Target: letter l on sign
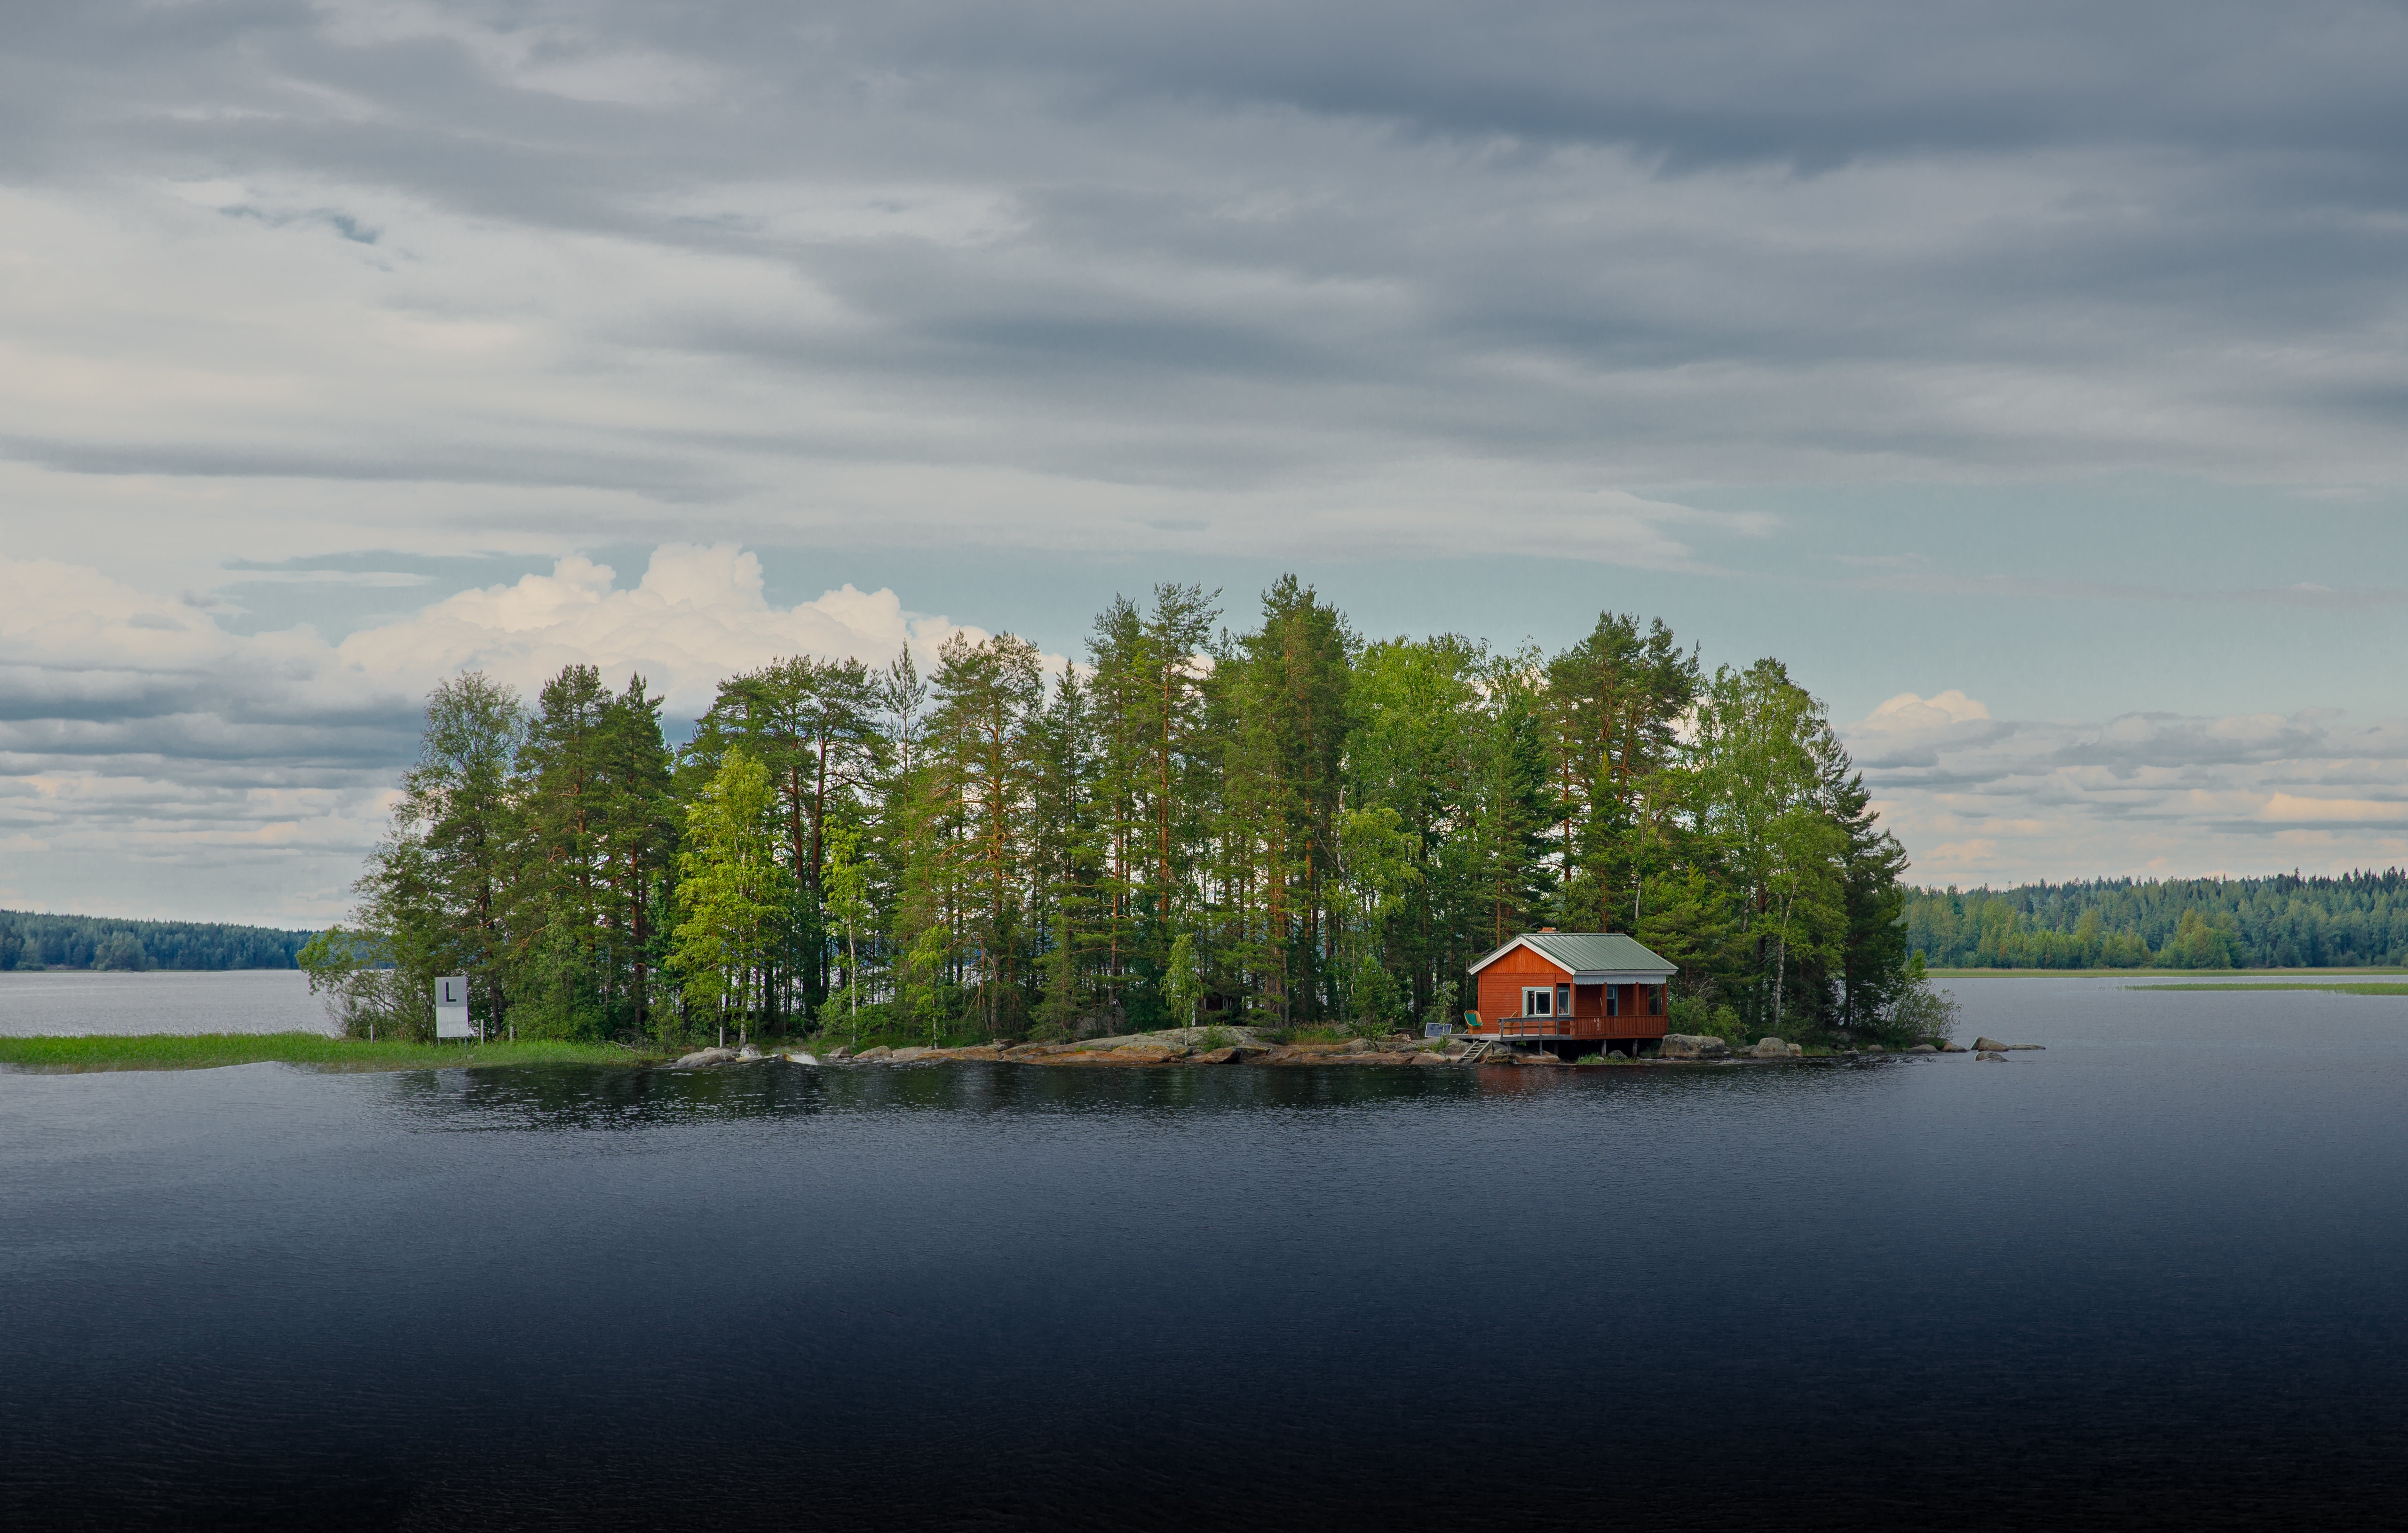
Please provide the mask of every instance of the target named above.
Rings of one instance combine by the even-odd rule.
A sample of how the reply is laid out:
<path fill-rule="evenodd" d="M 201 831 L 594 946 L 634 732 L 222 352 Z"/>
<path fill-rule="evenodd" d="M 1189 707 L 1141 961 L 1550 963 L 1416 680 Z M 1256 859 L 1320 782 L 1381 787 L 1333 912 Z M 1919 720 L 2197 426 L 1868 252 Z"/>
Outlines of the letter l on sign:
<path fill-rule="evenodd" d="M 467 1039 L 474 1036 L 468 1013 L 468 983 L 466 976 L 450 976 L 437 979 L 435 983 L 437 1039 Z"/>

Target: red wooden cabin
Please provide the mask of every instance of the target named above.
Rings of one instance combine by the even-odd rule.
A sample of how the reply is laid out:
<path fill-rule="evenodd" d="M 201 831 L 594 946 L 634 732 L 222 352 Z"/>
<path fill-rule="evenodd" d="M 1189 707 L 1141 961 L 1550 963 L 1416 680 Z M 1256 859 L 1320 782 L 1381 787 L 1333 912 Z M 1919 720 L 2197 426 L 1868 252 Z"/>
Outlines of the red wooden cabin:
<path fill-rule="evenodd" d="M 1635 1055 L 1642 1042 L 1662 1039 L 1668 1031 L 1669 980 L 1676 967 L 1627 935 L 1616 933 L 1564 933 L 1549 928 L 1517 937 L 1470 966 L 1479 991 L 1473 1035 L 1550 1049 L 1566 1056 L 1615 1051 Z"/>

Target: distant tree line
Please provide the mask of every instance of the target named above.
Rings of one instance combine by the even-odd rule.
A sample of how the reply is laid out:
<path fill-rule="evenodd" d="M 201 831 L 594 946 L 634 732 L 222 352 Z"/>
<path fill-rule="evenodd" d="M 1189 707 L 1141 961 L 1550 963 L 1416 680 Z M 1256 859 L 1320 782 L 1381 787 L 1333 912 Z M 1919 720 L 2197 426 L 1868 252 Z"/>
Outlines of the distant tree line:
<path fill-rule="evenodd" d="M 1906 895 L 1909 945 L 1933 967 L 2029 968 L 2132 967 L 2202 968 L 2399 966 L 2408 963 L 2408 877 L 2397 869 L 2336 876 L 2151 881 L 2114 880 L 2022 885 L 2004 890 L 1916 889 Z"/>
<path fill-rule="evenodd" d="M 0 910 L 0 970 L 52 967 L 117 970 L 181 969 L 292 968 L 311 933 L 222 924 L 147 921 Z"/>
<path fill-rule="evenodd" d="M 1498 651 L 1460 636 L 1365 641 L 1309 587 L 1283 578 L 1242 632 L 1221 627 L 1216 595 L 1176 583 L 1105 609 L 1078 665 L 1053 674 L 1025 638 L 948 639 L 925 671 L 909 652 L 888 666 L 796 657 L 726 680 L 687 744 L 672 749 L 640 675 L 614 693 L 593 666 L 567 666 L 529 701 L 478 672 L 438 685 L 390 832 L 358 883 L 359 909 L 303 956 L 355 1025 L 425 1031 L 436 975 L 468 974 L 476 1017 L 532 1036 L 683 1039 L 721 1027 L 897 1039 L 1064 1036 L 1199 1020 L 1380 1029 L 1460 1014 L 1469 963 L 1533 926 L 1627 931 L 1680 966 L 1675 1019 L 1735 1032 L 1880 1027 L 1907 986 L 1899 847 L 1880 827 L 1821 707 L 1772 660 L 1707 673 L 1661 623 L 1610 613 L 1561 654 Z"/>

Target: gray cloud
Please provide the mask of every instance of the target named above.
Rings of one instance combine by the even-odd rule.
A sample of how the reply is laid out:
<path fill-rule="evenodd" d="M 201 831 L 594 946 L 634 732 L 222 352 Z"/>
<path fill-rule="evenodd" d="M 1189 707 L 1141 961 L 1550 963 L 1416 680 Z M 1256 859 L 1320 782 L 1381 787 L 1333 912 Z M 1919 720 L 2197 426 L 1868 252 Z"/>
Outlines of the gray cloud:
<path fill-rule="evenodd" d="M 194 838 L 245 771 L 275 824 L 284 791 L 367 794 L 407 729 L 398 657 L 372 683 L 264 641 L 280 627 L 406 630 L 424 597 L 516 578 L 576 550 L 731 540 L 808 553 L 849 543 L 1154 559 L 1133 584 L 1201 559 L 1540 557 L 1713 579 L 1763 554 L 1781 582 L 1814 584 L 1813 536 L 1770 540 L 1764 488 L 2176 479 L 2391 498 L 2408 482 L 2397 422 L 2407 390 L 2408 14 L 2388 4 L 849 4 L 241 0 L 173 6 L 101 1 L 18 9 L 0 63 L 0 204 L 14 263 L 0 295 L 0 555 L 55 558 L 192 598 L 129 606 L 102 649 L 46 648 L 0 680 L 0 743 L 12 824 L 73 870 L 75 829 L 156 804 Z M 2096 851 L 2069 826 L 2142 826 L 2108 847 L 2126 865 L 2315 834 L 2387 823 L 2401 752 L 2288 703 L 2273 724 L 2139 714 L 2076 726 L 1976 719 L 1859 736 L 1864 761 L 1937 865 Z M 2265 619 L 2395 610 L 2405 602 L 2372 512 L 2343 563 L 2159 567 L 2134 556 L 2063 565 L 1871 546 L 1801 617 L 1939 597 L 2263 609 Z M 1427 625 L 1489 629 L 1518 599 L 1500 574 Z M 228 614 L 209 641 L 144 650 L 204 612 Z M 2149 510 L 2177 546 L 2196 534 L 2171 500 Z"/>
<path fill-rule="evenodd" d="M 629 264 L 549 317 L 551 356 L 506 372 L 516 420 L 375 416 L 366 383 L 298 437 L 219 410 L 190 433 L 72 417 L 18 450 L 66 472 L 308 476 L 624 488 L 667 509 L 701 496 L 774 501 L 780 482 L 869 458 L 1008 468 L 1087 484 L 1271 491 L 1349 478 L 1370 501 L 1398 453 L 1491 460 L 1608 485 L 1798 477 L 2147 468 L 2267 477 L 2397 478 L 2396 403 L 2408 380 L 2394 332 L 2408 175 L 2384 147 L 2404 136 L 2408 23 L 2391 7 L 1835 5 L 1039 7 L 703 5 L 71 7 L 25 30 L 6 65 L 13 178 L 61 195 L 153 178 L 229 183 L 222 206 L 272 239 L 344 246 L 394 280 L 391 310 L 470 321 L 480 303 L 544 300 L 442 276 L 512 259 L 500 235 L 536 229 L 611 242 Z M 634 406 L 714 367 L 724 440 Z M 706 285 L 711 265 L 794 301 L 717 302 Z"/>
<path fill-rule="evenodd" d="M 1958 693 L 1924 702 L 1908 694 L 1893 700 L 1847 732 L 1848 742 L 1883 808 L 1885 822 L 1913 848 L 1926 881 L 2215 871 L 2244 873 L 2296 867 L 2329 871 L 2408 861 L 2408 719 L 2355 724 L 2328 709 L 2286 716 L 2195 717 L 2166 712 L 2134 713 L 2100 723 L 1992 720 Z"/>

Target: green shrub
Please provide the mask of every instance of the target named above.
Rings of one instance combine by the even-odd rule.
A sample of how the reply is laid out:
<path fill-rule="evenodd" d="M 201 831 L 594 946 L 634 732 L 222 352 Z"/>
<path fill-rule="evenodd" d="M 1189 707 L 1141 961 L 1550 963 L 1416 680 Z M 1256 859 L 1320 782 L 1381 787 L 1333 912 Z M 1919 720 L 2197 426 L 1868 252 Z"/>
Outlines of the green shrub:
<path fill-rule="evenodd" d="M 1945 1044 L 1956 1024 L 1959 1008 L 1953 998 L 1933 987 L 1926 976 L 1922 956 L 1918 953 L 1910 961 L 1906 985 L 1889 1010 L 1865 1029 L 1872 1040 L 1890 1048 L 1907 1049 L 1918 1043 Z"/>

